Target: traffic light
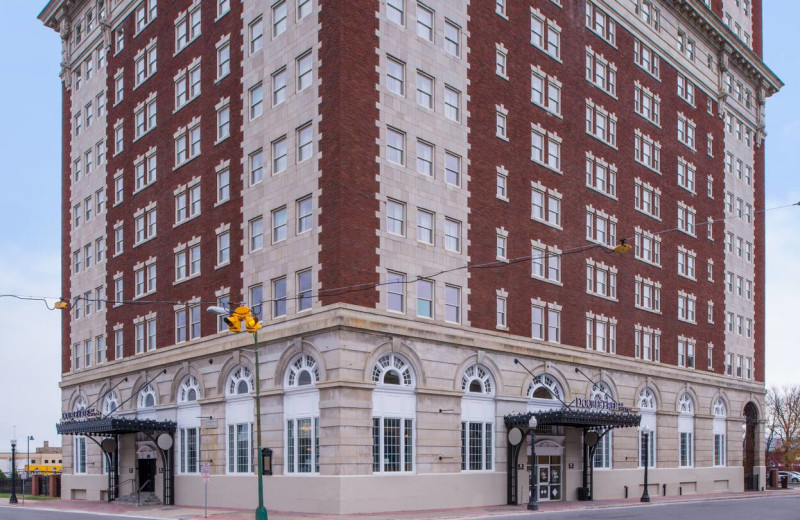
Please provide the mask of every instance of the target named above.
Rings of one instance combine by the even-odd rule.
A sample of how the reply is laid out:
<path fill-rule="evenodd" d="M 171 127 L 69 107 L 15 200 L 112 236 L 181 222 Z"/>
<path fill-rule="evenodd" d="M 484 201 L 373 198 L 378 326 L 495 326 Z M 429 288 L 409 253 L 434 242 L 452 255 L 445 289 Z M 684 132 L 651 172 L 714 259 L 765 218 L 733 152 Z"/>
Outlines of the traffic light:
<path fill-rule="evenodd" d="M 241 322 L 237 314 L 233 314 L 233 315 L 223 318 L 223 322 L 228 326 L 230 332 L 236 333 L 241 332 Z"/>
<path fill-rule="evenodd" d="M 245 321 L 245 325 L 247 332 L 253 333 L 262 328 L 262 326 L 257 317 L 248 314 L 245 318 L 244 323 Z"/>

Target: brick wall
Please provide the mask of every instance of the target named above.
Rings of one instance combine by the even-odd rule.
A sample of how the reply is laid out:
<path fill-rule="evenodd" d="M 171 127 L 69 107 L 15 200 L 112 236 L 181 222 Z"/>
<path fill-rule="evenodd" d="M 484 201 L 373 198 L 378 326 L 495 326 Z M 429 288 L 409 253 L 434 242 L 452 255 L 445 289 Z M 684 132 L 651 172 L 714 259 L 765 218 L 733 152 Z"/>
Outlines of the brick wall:
<path fill-rule="evenodd" d="M 192 2 L 159 3 L 157 18 L 134 37 L 134 16 L 130 15 L 125 21 L 125 49 L 114 56 L 113 48 L 108 57 L 108 173 L 107 192 L 109 196 L 107 224 L 108 247 L 107 282 L 109 298 L 114 299 L 114 273 L 123 272 L 125 301 L 134 298 L 134 265 L 153 257 L 157 258 L 157 292 L 141 300 L 187 301 L 198 297 L 207 302 L 216 301 L 215 290 L 224 286 L 231 287 L 231 296 L 241 294 L 241 259 L 242 253 L 241 204 L 242 179 L 241 152 L 242 101 L 241 94 L 241 2 L 231 1 L 231 11 L 217 21 L 216 2 L 202 2 L 202 34 L 175 56 L 175 20 Z M 134 355 L 133 318 L 157 311 L 157 348 L 175 344 L 173 303 L 148 303 L 143 305 L 129 304 L 108 307 L 107 328 L 109 359 L 114 359 L 113 326 L 118 322 L 124 324 L 124 356 Z M 195 177 L 201 177 L 201 211 L 199 216 L 175 228 L 174 189 Z M 173 250 L 178 244 L 187 242 L 196 236 L 201 237 L 201 276 L 175 285 L 175 263 Z M 201 117 L 201 155 L 175 169 L 174 133 L 197 117 Z M 201 56 L 201 95 L 175 112 L 174 75 Z M 134 90 L 134 55 L 153 38 L 157 38 L 158 71 Z M 157 127 L 134 142 L 134 107 L 153 92 L 157 92 Z M 157 182 L 134 194 L 134 158 L 157 146 Z M 157 203 L 157 237 L 134 247 L 135 228 L 133 213 L 153 202 Z M 231 261 L 227 266 L 215 269 L 217 248 L 215 230 L 222 223 L 231 224 Z M 231 36 L 231 74 L 216 83 L 216 43 L 228 32 Z M 230 97 L 231 137 L 216 145 L 216 104 L 224 97 Z M 217 206 L 215 165 L 230 158 L 230 201 Z M 114 157 L 114 123 L 124 117 L 125 148 L 123 153 Z M 114 105 L 114 75 L 119 68 L 124 68 L 125 96 L 121 103 Z M 114 258 L 114 222 L 124 221 L 124 253 Z M 119 170 L 123 170 L 125 194 L 122 204 L 114 205 L 114 175 Z M 203 311 L 202 335 L 216 333 L 216 321 Z"/>
<path fill-rule="evenodd" d="M 375 230 L 381 228 L 376 214 L 379 208 L 374 194 L 378 192 L 377 176 L 379 171 L 375 158 L 379 155 L 377 126 L 379 94 L 374 85 L 379 82 L 376 32 L 378 25 L 375 9 L 377 3 L 354 0 L 320 0 L 320 71 L 320 149 L 322 156 L 319 162 L 320 176 L 320 264 L 319 279 L 322 295 L 320 299 L 323 305 L 341 302 L 374 307 L 378 300 L 378 292 L 372 289 L 348 293 L 326 292 L 339 287 L 379 281 L 375 268 L 378 263 L 377 250 L 379 243 Z"/>
<path fill-rule="evenodd" d="M 543 15 L 561 25 L 561 64 L 530 44 L 530 6 L 511 2 L 507 20 L 495 14 L 493 5 L 473 3 L 470 7 L 471 56 L 469 103 L 472 184 L 470 246 L 471 262 L 480 263 L 495 260 L 495 229 L 503 226 L 509 231 L 509 258 L 529 256 L 532 238 L 565 250 L 589 244 L 585 237 L 586 205 L 592 205 L 618 217 L 617 237 L 627 237 L 632 245 L 636 225 L 652 233 L 677 227 L 677 202 L 681 200 L 697 209 L 697 223 L 723 215 L 723 121 L 706 113 L 706 95 L 696 89 L 695 108 L 676 96 L 677 72 L 662 59 L 659 82 L 633 63 L 633 36 L 617 24 L 616 49 L 585 27 L 584 2 L 564 3 L 563 9 L 547 1 L 537 6 Z M 624 256 L 610 254 L 601 248 L 562 257 L 562 287 L 530 278 L 530 261 L 498 269 L 472 270 L 470 319 L 474 326 L 495 330 L 495 289 L 504 288 L 509 292 L 508 319 L 510 333 L 530 337 L 530 299 L 537 298 L 562 305 L 562 343 L 585 348 L 586 311 L 617 317 L 617 353 L 626 356 L 634 356 L 634 324 L 661 329 L 661 362 L 676 364 L 678 334 L 697 339 L 696 368 L 706 370 L 706 342 L 714 342 L 714 372 L 723 372 L 723 231 L 720 225 L 714 229 L 714 242 L 707 240 L 705 225 L 697 227 L 696 238 L 675 231 L 662 234 L 661 269 L 636 260 L 632 252 Z M 532 63 L 562 82 L 562 119 L 552 115 L 530 102 L 530 70 Z M 531 180 L 563 193 L 561 231 L 530 220 Z M 563 138 L 561 149 L 562 175 L 531 161 L 531 123 L 537 123 Z M 589 98 L 617 115 L 617 151 L 585 133 L 585 100 Z M 585 154 L 587 150 L 617 166 L 617 201 L 585 187 Z M 586 257 L 618 267 L 617 303 L 586 294 Z M 617 100 L 585 80 L 585 50 L 588 45 L 617 65 Z M 634 309 L 634 275 L 661 281 L 662 315 Z M 661 176 L 634 162 L 634 130 L 638 128 L 661 143 Z M 633 210 L 635 176 L 661 189 L 661 222 Z M 661 129 L 634 113 L 634 79 L 661 97 Z M 697 296 L 697 325 L 677 321 L 677 291 L 682 289 Z M 697 253 L 697 282 L 677 276 L 677 248 L 680 244 Z M 677 141 L 677 111 L 696 122 L 696 153 Z M 695 196 L 677 185 L 678 155 L 695 164 L 697 171 Z M 495 198 L 495 167 L 502 164 L 509 170 L 509 203 Z M 494 72 L 495 42 L 508 48 L 509 82 L 497 76 Z M 507 143 L 495 137 L 495 104 L 509 107 Z M 706 323 L 706 300 L 715 300 L 715 326 Z M 705 156 L 705 135 L 714 134 L 715 157 Z M 715 178 L 715 199 L 706 197 L 706 177 L 710 172 Z M 706 261 L 711 257 L 715 264 L 715 283 L 706 282 Z"/>
<path fill-rule="evenodd" d="M 61 224 L 61 292 L 62 298 L 69 300 L 71 296 L 71 284 L 72 258 L 70 244 L 70 231 L 72 223 L 71 205 L 71 189 L 72 185 L 71 164 L 72 113 L 70 92 L 62 81 L 62 118 L 61 181 L 62 185 L 61 208 L 62 217 Z M 61 315 L 62 373 L 70 372 L 71 367 L 71 314 L 70 310 L 64 310 Z"/>

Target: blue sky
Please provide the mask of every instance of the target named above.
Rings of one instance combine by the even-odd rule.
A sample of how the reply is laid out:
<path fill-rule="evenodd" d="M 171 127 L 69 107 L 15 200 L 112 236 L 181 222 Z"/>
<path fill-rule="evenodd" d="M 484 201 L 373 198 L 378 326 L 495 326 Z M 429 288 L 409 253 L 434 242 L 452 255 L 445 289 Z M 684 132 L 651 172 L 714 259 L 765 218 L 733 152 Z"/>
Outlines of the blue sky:
<path fill-rule="evenodd" d="M 0 192 L 0 222 L 6 223 L 0 234 L 0 293 L 58 297 L 60 293 L 60 172 L 61 88 L 58 76 L 61 51 L 59 35 L 39 23 L 36 16 L 45 2 L 41 1 L 7 2 L 0 24 L 0 70 L 6 71 L 6 80 L 0 82 L 0 99 L 4 100 L 0 131 L 0 174 L 3 183 Z M 47 310 L 43 303 L 0 298 L 0 374 L 5 396 L 0 415 L 0 451 L 6 451 L 15 424 L 18 440 L 34 434 L 38 446 L 42 439 L 61 444 L 54 427 L 60 413 L 60 312 Z M 800 19 L 800 1 L 765 0 L 764 20 L 766 62 L 787 85 L 767 102 L 767 208 L 800 200 L 800 185 L 796 168 L 800 137 L 800 64 L 796 44 L 787 45 L 796 33 L 796 20 Z M 800 349 L 796 345 L 794 323 L 800 285 L 797 255 L 800 250 L 800 208 L 790 208 L 767 213 L 767 385 L 800 383 Z"/>

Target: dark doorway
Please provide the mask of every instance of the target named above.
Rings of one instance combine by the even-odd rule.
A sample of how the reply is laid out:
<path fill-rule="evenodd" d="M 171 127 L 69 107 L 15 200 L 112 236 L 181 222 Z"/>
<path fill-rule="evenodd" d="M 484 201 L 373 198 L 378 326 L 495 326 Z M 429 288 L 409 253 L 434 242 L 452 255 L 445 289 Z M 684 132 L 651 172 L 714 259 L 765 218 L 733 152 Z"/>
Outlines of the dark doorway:
<path fill-rule="evenodd" d="M 156 459 L 138 459 L 138 465 L 139 483 L 140 491 L 145 492 L 155 492 Z"/>
<path fill-rule="evenodd" d="M 745 491 L 756 491 L 760 489 L 758 479 L 758 475 L 753 473 L 756 462 L 756 428 L 758 420 L 758 412 L 756 407 L 751 401 L 744 407 L 745 427 L 743 447 L 743 458 L 745 485 Z"/>

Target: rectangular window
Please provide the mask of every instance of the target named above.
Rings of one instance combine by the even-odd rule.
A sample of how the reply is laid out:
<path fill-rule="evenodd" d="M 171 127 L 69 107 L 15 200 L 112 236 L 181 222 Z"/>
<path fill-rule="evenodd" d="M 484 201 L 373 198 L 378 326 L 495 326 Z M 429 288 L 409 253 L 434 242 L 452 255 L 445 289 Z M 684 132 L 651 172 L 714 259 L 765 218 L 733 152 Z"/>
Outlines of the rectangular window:
<path fill-rule="evenodd" d="M 444 33 L 445 42 L 444 43 L 444 47 L 446 52 L 454 56 L 459 57 L 460 55 L 460 39 L 461 37 L 460 32 L 461 30 L 459 26 L 449 20 L 445 20 Z"/>
<path fill-rule="evenodd" d="M 200 446 L 199 445 L 200 440 L 199 427 L 192 428 L 180 428 L 178 434 L 178 439 L 179 451 L 178 455 L 180 463 L 180 473 L 186 474 L 193 473 L 198 473 L 199 469 Z"/>
<path fill-rule="evenodd" d="M 616 326 L 617 320 L 614 318 L 609 318 L 602 315 L 598 315 L 588 312 L 586 323 L 586 333 L 587 349 L 602 352 L 616 353 Z"/>
<path fill-rule="evenodd" d="M 312 81 L 312 55 L 310 51 L 296 59 L 297 81 L 297 90 L 298 92 L 310 86 Z"/>
<path fill-rule="evenodd" d="M 419 208 L 417 211 L 417 241 L 425 244 L 434 245 L 434 213 Z"/>
<path fill-rule="evenodd" d="M 679 467 L 691 467 L 693 464 L 693 434 L 690 432 L 680 432 L 680 454 Z"/>
<path fill-rule="evenodd" d="M 419 105 L 429 109 L 433 110 L 434 98 L 433 94 L 434 88 L 434 79 L 430 76 L 420 71 L 417 71 L 416 78 L 416 100 Z"/>
<path fill-rule="evenodd" d="M 586 213 L 586 239 L 611 248 L 615 247 L 617 242 L 616 231 L 617 217 L 607 214 L 601 210 L 596 210 L 591 206 L 587 206 Z"/>
<path fill-rule="evenodd" d="M 617 267 L 607 265 L 601 262 L 597 262 L 590 258 L 586 260 L 586 293 L 593 295 L 616 300 L 617 296 Z"/>
<path fill-rule="evenodd" d="M 679 201 L 678 204 L 678 229 L 692 236 L 695 236 L 695 226 L 696 210 L 693 208 L 684 204 L 683 202 Z"/>
<path fill-rule="evenodd" d="M 387 275 L 387 309 L 391 311 L 403 313 L 405 312 L 405 291 L 406 279 L 405 274 L 389 271 Z"/>
<path fill-rule="evenodd" d="M 613 46 L 616 45 L 615 41 L 616 25 L 615 21 L 603 11 L 590 1 L 586 1 L 586 27 Z"/>
<path fill-rule="evenodd" d="M 616 97 L 616 85 L 617 69 L 615 64 L 605 59 L 604 55 L 596 53 L 591 47 L 587 47 L 586 52 L 586 80 L 612 96 Z"/>
<path fill-rule="evenodd" d="M 249 423 L 241 424 L 228 424 L 227 473 L 234 474 L 252 473 L 253 438 L 252 425 Z"/>
<path fill-rule="evenodd" d="M 217 80 L 224 78 L 230 74 L 230 62 L 231 58 L 230 49 L 230 42 L 228 40 L 217 48 Z"/>
<path fill-rule="evenodd" d="M 691 81 L 681 74 L 677 74 L 677 93 L 679 97 L 683 99 L 688 103 L 693 106 L 695 106 L 695 90 L 694 85 Z"/>
<path fill-rule="evenodd" d="M 310 269 L 299 272 L 297 275 L 298 293 L 297 307 L 299 312 L 311 309 L 312 305 L 312 271 Z"/>
<path fill-rule="evenodd" d="M 287 209 L 285 206 L 272 211 L 272 244 L 286 240 L 288 233 Z"/>
<path fill-rule="evenodd" d="M 661 331 L 657 329 L 643 328 L 637 325 L 635 329 L 635 358 L 644 360 L 660 362 L 660 347 Z"/>
<path fill-rule="evenodd" d="M 272 18 L 273 22 L 272 27 L 272 34 L 274 38 L 283 34 L 287 28 L 287 3 L 285 0 L 282 0 L 272 5 Z"/>
<path fill-rule="evenodd" d="M 249 96 L 250 118 L 252 120 L 260 117 L 263 113 L 263 102 L 264 96 L 262 83 L 259 83 L 249 90 Z"/>
<path fill-rule="evenodd" d="M 402 165 L 404 164 L 405 142 L 405 134 L 392 128 L 387 128 L 387 142 L 386 157 L 388 161 Z"/>
<path fill-rule="evenodd" d="M 649 47 L 638 39 L 634 39 L 634 63 L 657 79 L 660 77 L 660 57 Z"/>
<path fill-rule="evenodd" d="M 549 76 L 543 71 L 537 67 L 532 67 L 531 76 L 531 102 L 557 115 L 561 115 L 561 97 L 562 83 L 554 76 Z"/>
<path fill-rule="evenodd" d="M 386 12 L 388 20 L 395 23 L 400 25 L 404 25 L 404 4 L 405 0 L 387 0 L 386 5 Z"/>
<path fill-rule="evenodd" d="M 286 170 L 288 165 L 288 139 L 284 136 L 271 143 L 272 155 L 272 173 L 275 174 L 280 173 Z"/>
<path fill-rule="evenodd" d="M 461 222 L 450 218 L 446 218 L 445 221 L 444 236 L 444 246 L 446 250 L 454 252 L 461 252 Z"/>
<path fill-rule="evenodd" d="M 678 114 L 677 129 L 677 137 L 680 142 L 695 151 L 696 138 L 695 140 L 696 132 L 696 125 L 692 120 L 688 119 L 682 114 Z"/>
<path fill-rule="evenodd" d="M 417 280 L 416 286 L 417 296 L 417 304 L 416 313 L 418 317 L 429 318 L 433 319 L 434 287 L 433 281 L 427 280 Z"/>
<path fill-rule="evenodd" d="M 445 287 L 445 321 L 452 323 L 461 323 L 461 291 L 460 287 L 447 285 Z"/>
<path fill-rule="evenodd" d="M 311 230 L 313 224 L 312 220 L 313 202 L 311 195 L 301 199 L 296 202 L 297 226 L 297 233 L 300 234 Z"/>
<path fill-rule="evenodd" d="M 602 107 L 598 106 L 589 99 L 586 102 L 586 132 L 614 148 L 616 145 L 616 129 L 617 119 L 615 114 L 607 111 Z"/>
<path fill-rule="evenodd" d="M 657 126 L 660 126 L 660 97 L 656 94 L 636 81 L 634 92 L 634 108 L 635 112 Z"/>
<path fill-rule="evenodd" d="M 507 326 L 507 297 L 498 295 L 496 298 L 496 327 L 498 328 L 505 329 Z"/>
<path fill-rule="evenodd" d="M 289 419 L 287 423 L 286 470 L 288 474 L 301 473 L 319 473 L 319 436 L 318 417 L 313 418 L 305 418 Z"/>
<path fill-rule="evenodd" d="M 428 41 L 433 42 L 434 26 L 434 13 L 430 8 L 418 3 L 416 15 L 417 20 L 416 31 L 418 36 Z"/>
<path fill-rule="evenodd" d="M 413 470 L 413 448 L 414 444 L 413 429 L 413 420 L 409 419 L 381 417 L 373 417 L 373 473 L 388 472 L 409 472 Z"/>
<path fill-rule="evenodd" d="M 636 129 L 635 134 L 634 144 L 635 160 L 641 164 L 660 174 L 660 160 L 661 144 Z"/>
<path fill-rule="evenodd" d="M 299 163 L 311 158 L 313 151 L 313 128 L 311 122 L 296 130 L 297 136 L 297 162 Z"/>
<path fill-rule="evenodd" d="M 553 20 L 549 20 L 542 15 L 540 11 L 536 10 L 532 10 L 531 15 L 531 44 L 543 51 L 555 59 L 560 61 L 561 35 L 561 29 Z"/>
<path fill-rule="evenodd" d="M 217 235 L 217 265 L 219 266 L 227 264 L 230 262 L 230 231 L 226 231 Z"/>
<path fill-rule="evenodd" d="M 251 55 L 263 48 L 263 19 L 259 17 L 249 24 L 249 51 Z"/>
<path fill-rule="evenodd" d="M 387 56 L 386 86 L 389 91 L 401 96 L 405 96 L 405 64 L 397 59 Z"/>
<path fill-rule="evenodd" d="M 493 423 L 473 422 L 461 422 L 461 448 L 462 458 L 461 467 L 462 471 L 490 471 L 494 470 L 493 459 L 494 444 L 493 439 Z"/>
<path fill-rule="evenodd" d="M 405 236 L 405 204 L 391 199 L 387 201 L 386 226 L 387 233 L 401 236 Z"/>
<path fill-rule="evenodd" d="M 609 165 L 606 161 L 587 152 L 586 157 L 586 183 L 587 187 L 616 199 L 616 184 L 617 170 L 615 165 Z"/>
<path fill-rule="evenodd" d="M 657 313 L 661 313 L 661 286 L 660 282 L 642 278 L 638 274 L 635 278 L 635 303 L 636 307 L 649 311 Z"/>
<path fill-rule="evenodd" d="M 253 315 L 259 319 L 259 320 L 263 320 L 263 286 L 259 284 L 249 287 L 249 300 Z"/>
<path fill-rule="evenodd" d="M 256 251 L 262 249 L 263 245 L 263 217 L 258 217 L 249 221 L 250 250 L 250 252 Z"/>
<path fill-rule="evenodd" d="M 678 312 L 677 316 L 679 320 L 691 323 L 696 323 L 696 296 L 680 291 L 678 293 Z"/>
<path fill-rule="evenodd" d="M 217 204 L 221 203 L 230 199 L 230 172 L 227 168 L 217 173 Z"/>
<path fill-rule="evenodd" d="M 271 281 L 273 298 L 272 314 L 273 318 L 281 317 L 287 315 L 287 286 L 286 277 L 281 277 Z"/>

